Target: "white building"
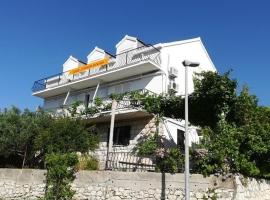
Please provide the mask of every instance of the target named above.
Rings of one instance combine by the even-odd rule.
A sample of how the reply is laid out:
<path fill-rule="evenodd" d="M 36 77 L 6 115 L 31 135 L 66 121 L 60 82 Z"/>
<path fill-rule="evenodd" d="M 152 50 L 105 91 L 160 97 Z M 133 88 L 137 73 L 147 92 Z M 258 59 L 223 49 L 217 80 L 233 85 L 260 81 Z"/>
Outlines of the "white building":
<path fill-rule="evenodd" d="M 57 112 L 64 111 L 60 109 L 63 105 L 68 106 L 77 101 L 81 101 L 84 106 L 91 106 L 91 101 L 96 97 L 105 98 L 114 93 L 123 93 L 133 91 L 147 91 L 158 94 L 173 92 L 177 95 L 184 95 L 184 68 L 181 62 L 186 59 L 194 61 L 201 62 L 198 68 L 189 68 L 189 92 L 193 92 L 193 78 L 194 72 L 209 71 L 217 71 L 209 56 L 200 38 L 150 45 L 146 44 L 137 38 L 126 35 L 116 46 L 116 52 L 115 56 L 96 46 L 87 57 L 87 64 L 71 56 L 66 61 L 63 65 L 63 70 L 60 74 L 48 77 L 35 82 L 33 88 L 33 95 L 44 99 L 43 109 Z M 114 134 L 114 151 L 128 152 L 132 151 L 139 139 L 148 133 L 155 131 L 155 127 L 153 116 L 141 110 L 119 106 L 116 111 Z M 95 123 L 101 135 L 101 140 L 100 147 L 97 151 L 102 165 L 105 161 L 107 152 L 107 142 L 109 137 L 110 117 L 110 111 L 101 116 L 88 118 L 89 123 Z M 166 118 L 161 125 L 160 130 L 172 144 L 183 144 L 184 120 L 180 121 Z M 198 136 L 196 131 L 192 131 L 191 142 L 198 142 Z M 98 65 L 99 60 L 101 65 L 94 68 L 87 67 L 93 64 Z M 107 64 L 102 65 L 103 60 L 109 61 Z M 74 69 L 78 71 L 74 73 L 69 72 Z"/>

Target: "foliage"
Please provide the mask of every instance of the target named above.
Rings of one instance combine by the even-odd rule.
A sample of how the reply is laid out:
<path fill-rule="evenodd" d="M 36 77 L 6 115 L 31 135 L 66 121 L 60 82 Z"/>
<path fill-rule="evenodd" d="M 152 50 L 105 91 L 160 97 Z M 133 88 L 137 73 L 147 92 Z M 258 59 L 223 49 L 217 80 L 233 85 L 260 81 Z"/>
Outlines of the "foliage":
<path fill-rule="evenodd" d="M 71 106 L 67 108 L 68 111 L 71 117 L 76 117 L 77 115 L 77 110 L 79 106 L 80 106 L 82 102 L 78 101 L 76 101 L 72 104 L 71 105 Z"/>
<path fill-rule="evenodd" d="M 156 160 L 156 169 L 157 171 L 166 172 L 172 173 L 181 172 L 183 168 L 184 159 L 183 155 L 180 150 L 176 147 L 165 147 L 164 142 L 165 141 L 164 137 L 159 135 L 157 133 L 152 136 L 149 137 L 142 141 L 137 145 L 138 153 L 139 155 L 144 156 L 155 156 Z"/>
<path fill-rule="evenodd" d="M 85 154 L 79 157 L 79 161 L 76 167 L 79 170 L 98 170 L 99 166 L 99 162 L 97 158 L 96 157 L 92 155 Z"/>
<path fill-rule="evenodd" d="M 203 135 L 205 139 L 204 147 L 207 149 L 208 154 L 200 159 L 195 159 L 195 170 L 201 171 L 204 175 L 218 172 L 221 173 L 228 173 L 231 171 L 236 172 L 238 167 L 235 162 L 237 160 L 239 152 L 239 144 L 237 138 L 238 133 L 236 127 L 229 124 L 223 119 L 218 123 L 218 127 L 214 131 L 210 129 L 203 129 Z"/>
<path fill-rule="evenodd" d="M 75 193 L 71 188 L 71 184 L 75 178 L 76 166 L 78 162 L 77 154 L 73 153 L 62 154 L 56 153 L 52 153 L 47 155 L 46 156 L 46 166 L 47 170 L 46 179 L 46 188 L 44 200 L 71 200 Z"/>
<path fill-rule="evenodd" d="M 195 162 L 195 170 L 204 174 L 217 173 L 241 173 L 248 176 L 270 178 L 270 108 L 258 105 L 258 98 L 254 95 L 250 95 L 247 86 L 244 87 L 238 96 L 236 92 L 237 86 L 237 81 L 230 78 L 230 71 L 222 75 L 214 72 L 203 72 L 195 77 L 194 82 L 195 90 L 189 97 L 189 121 L 193 124 L 201 127 L 204 136 L 203 143 L 200 148 L 204 153 L 199 156 L 195 153 L 193 154 Z M 174 118 L 184 119 L 184 99 L 180 96 L 158 95 L 160 96 L 136 94 L 134 100 L 134 105 L 156 115 Z M 151 152 L 154 147 L 154 143 L 151 139 L 145 141 L 145 146 L 141 144 L 142 153 L 149 151 Z M 160 148 L 158 153 L 165 157 L 169 153 L 164 149 Z"/>
<path fill-rule="evenodd" d="M 139 155 L 144 156 L 154 155 L 155 152 L 157 148 L 157 138 L 156 134 L 153 136 L 151 136 L 146 139 L 147 140 L 142 141 L 137 145 L 138 153 Z"/>
<path fill-rule="evenodd" d="M 219 116 L 225 112 L 230 112 L 230 108 L 235 104 L 237 94 L 236 93 L 237 81 L 230 78 L 230 71 L 220 76 L 217 72 L 213 72 L 207 71 L 209 72 L 203 72 L 197 75 L 194 79 L 194 91 L 189 97 L 190 111 L 189 116 L 190 120 L 193 124 L 198 125 L 202 127 L 207 126 L 212 128 L 216 126 L 219 120 Z"/>
<path fill-rule="evenodd" d="M 171 147 L 171 148 L 165 150 L 165 152 L 161 154 L 162 155 L 164 156 L 157 156 L 157 165 L 158 171 L 165 172 L 174 173 L 179 172 L 183 172 L 184 160 L 184 156 L 181 152 L 179 148 L 175 147 Z M 160 155 L 159 152 L 158 151 L 157 155 Z"/>
<path fill-rule="evenodd" d="M 51 120 L 52 120 L 50 116 L 42 112 L 38 112 L 34 113 L 27 110 L 21 111 L 17 108 L 13 107 L 10 109 L 6 109 L 0 113 L 0 144 L 1 142 L 0 151 L 0 156 L 2 157 L 0 165 L 3 166 L 11 165 L 12 166 L 21 167 L 24 165 L 32 166 L 36 164 L 39 158 L 35 154 L 36 152 L 33 146 L 36 137 L 41 131 L 41 130 L 49 125 Z"/>
<path fill-rule="evenodd" d="M 43 112 L 31 112 L 25 109 L 22 113 L 18 108 L 12 107 L 14 108 L 3 110 L 0 114 L 0 159 L 0 167 L 18 167 L 20 168 L 24 166 L 31 167 L 44 167 L 45 154 L 52 152 L 60 152 L 64 153 L 73 152 L 88 152 L 89 150 L 93 150 L 98 147 L 99 138 L 94 127 L 90 126 L 83 122 L 80 118 L 76 119 L 65 117 L 55 118 L 48 114 Z"/>
<path fill-rule="evenodd" d="M 87 128 L 87 126 L 81 119 L 75 118 L 63 117 L 65 118 L 57 118 L 52 122 L 51 126 L 41 132 L 38 136 L 35 141 L 35 148 L 45 155 L 46 153 L 51 152 L 65 153 L 74 152 L 81 152 L 83 153 L 89 150 L 93 150 L 98 147 L 98 136 L 96 133 L 94 128 Z"/>
<path fill-rule="evenodd" d="M 209 152 L 203 158 L 197 159 L 196 164 L 197 170 L 205 174 L 218 173 L 241 173 L 247 176 L 270 178 L 270 158 L 269 160 L 270 152 L 270 137 L 269 139 L 270 127 L 269 108 L 257 105 L 257 98 L 253 95 L 249 95 L 247 87 L 244 87 L 239 96 L 237 96 L 235 103 L 230 109 L 223 109 L 227 110 L 230 117 L 226 117 L 227 113 L 224 112 L 221 116 L 215 128 L 203 128 L 204 142 L 203 147 Z"/>

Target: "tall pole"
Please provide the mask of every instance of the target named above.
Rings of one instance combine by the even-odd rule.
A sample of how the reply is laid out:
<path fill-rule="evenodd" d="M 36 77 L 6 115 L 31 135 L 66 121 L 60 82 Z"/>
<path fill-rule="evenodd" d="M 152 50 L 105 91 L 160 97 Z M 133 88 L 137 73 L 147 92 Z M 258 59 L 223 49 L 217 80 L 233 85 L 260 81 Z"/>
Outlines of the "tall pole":
<path fill-rule="evenodd" d="M 188 66 L 185 66 L 185 200 L 189 200 L 190 198 L 190 194 L 189 177 L 189 140 L 188 123 Z"/>
<path fill-rule="evenodd" d="M 185 68 L 185 200 L 189 200 L 190 198 L 190 191 L 189 168 L 189 140 L 188 123 L 188 67 L 197 67 L 201 64 L 198 62 L 192 62 L 188 60 L 184 60 L 182 63 Z"/>

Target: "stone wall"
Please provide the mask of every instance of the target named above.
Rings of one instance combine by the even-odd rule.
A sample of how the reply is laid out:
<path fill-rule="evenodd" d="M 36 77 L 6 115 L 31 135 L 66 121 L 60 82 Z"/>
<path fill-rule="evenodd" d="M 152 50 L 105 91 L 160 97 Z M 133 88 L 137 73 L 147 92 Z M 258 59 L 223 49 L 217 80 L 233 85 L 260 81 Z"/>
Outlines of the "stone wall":
<path fill-rule="evenodd" d="M 1 200 L 10 199 L 30 199 L 36 199 L 43 196 L 45 184 L 44 183 L 45 177 L 44 175 L 45 171 L 43 170 L 32 170 L 24 169 L 26 170 L 12 169 L 0 169 L 0 198 Z"/>
<path fill-rule="evenodd" d="M 172 200 L 177 199 L 184 199 L 184 174 L 168 174 L 154 173 L 132 172 L 95 171 L 80 171 L 77 175 L 72 187 L 76 192 L 75 198 L 79 200 L 112 199 L 112 200 L 131 199 L 144 199 L 149 200 L 168 199 Z M 270 182 L 265 180 L 247 179 L 238 176 L 222 181 L 222 178 L 210 177 L 204 178 L 200 175 L 193 174 L 190 180 L 191 196 L 191 200 L 215 199 L 228 200 L 249 200 L 253 199 L 260 200 L 265 200 L 270 199 Z M 37 199 L 44 195 L 44 175 L 46 171 L 42 170 L 36 170 L 26 169 L 22 170 L 16 169 L 0 169 L 0 199 L 4 200 L 12 199 L 16 200 L 29 199 Z"/>

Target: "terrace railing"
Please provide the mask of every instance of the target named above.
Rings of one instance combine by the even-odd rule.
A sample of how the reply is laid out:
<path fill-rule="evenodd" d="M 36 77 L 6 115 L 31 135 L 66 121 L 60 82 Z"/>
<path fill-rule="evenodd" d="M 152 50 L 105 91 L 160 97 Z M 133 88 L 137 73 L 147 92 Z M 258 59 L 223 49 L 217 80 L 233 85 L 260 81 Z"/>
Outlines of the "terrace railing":
<path fill-rule="evenodd" d="M 70 115 L 70 111 L 74 104 L 78 105 L 76 107 L 76 113 L 85 113 L 84 111 L 88 108 L 95 106 L 95 101 L 91 100 L 90 100 L 87 105 L 83 102 L 76 102 L 73 104 L 67 105 L 62 105 L 62 106 L 43 110 L 51 113 L 55 115 L 63 115 L 68 116 Z M 140 104 L 137 100 L 130 99 L 130 98 L 128 94 L 130 93 L 125 93 L 128 95 L 123 94 L 119 94 L 124 97 L 118 100 L 117 101 L 117 106 L 116 110 L 133 109 L 139 109 Z M 100 107 L 101 111 L 100 113 L 95 113 L 98 114 L 110 112 L 111 112 L 111 107 L 112 99 L 109 97 L 103 97 L 105 98 L 101 98 L 102 103 L 102 107 Z M 157 94 L 149 90 L 145 89 L 141 89 L 139 90 L 131 91 L 142 95 L 149 95 L 156 96 Z M 86 116 L 84 117 L 90 117 L 86 115 L 88 114 L 82 114 Z"/>
<path fill-rule="evenodd" d="M 160 64 L 161 60 L 160 59 L 160 52 L 158 49 L 151 45 L 145 45 L 135 49 L 122 53 L 110 58 L 109 63 L 98 68 L 86 70 L 77 74 L 70 74 L 69 71 L 50 76 L 39 80 L 35 81 L 31 91 L 36 92 L 41 91 L 48 88 L 52 88 L 82 79 L 88 78 L 95 75 L 119 68 L 121 68 L 129 65 L 138 63 L 144 61 L 150 60 L 157 64 Z"/>
<path fill-rule="evenodd" d="M 130 172 L 139 171 L 155 171 L 155 158 L 153 157 L 142 157 L 130 152 L 112 152 L 108 154 L 106 166 L 106 170 L 121 171 L 132 171 Z"/>

